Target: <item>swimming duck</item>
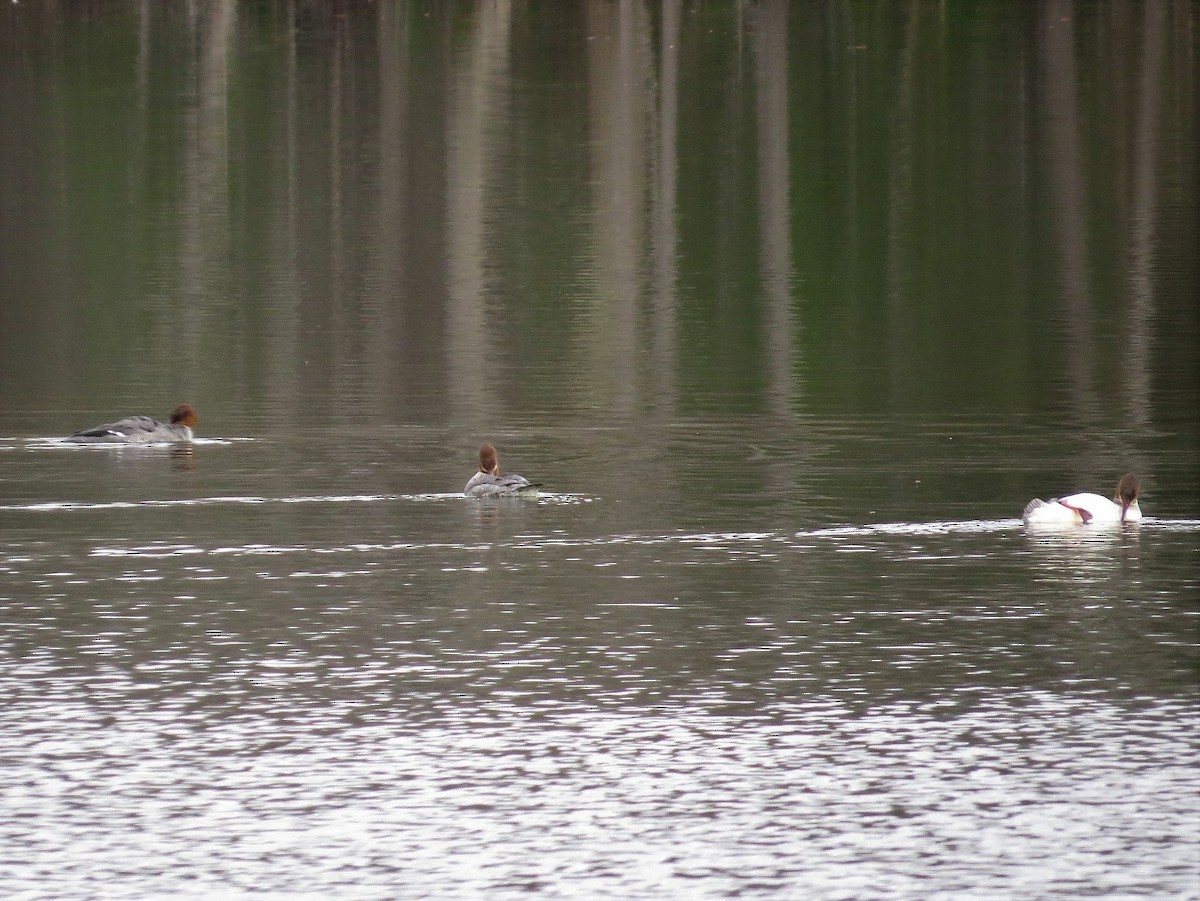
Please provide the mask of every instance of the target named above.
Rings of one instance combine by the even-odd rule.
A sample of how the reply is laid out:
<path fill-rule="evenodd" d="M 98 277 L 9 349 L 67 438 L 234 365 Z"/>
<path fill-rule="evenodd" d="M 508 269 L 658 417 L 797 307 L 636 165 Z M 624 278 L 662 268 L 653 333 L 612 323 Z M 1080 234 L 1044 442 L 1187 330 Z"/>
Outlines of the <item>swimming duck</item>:
<path fill-rule="evenodd" d="M 501 477 L 497 452 L 492 445 L 485 443 L 479 449 L 479 469 L 467 483 L 464 489 L 464 495 L 471 497 L 536 496 L 540 485 L 535 483 L 531 483 L 523 476 L 512 474 Z"/>
<path fill-rule="evenodd" d="M 1026 525 L 1046 525 L 1050 524 L 1073 525 L 1085 524 L 1096 525 L 1139 521 L 1142 517 L 1138 501 L 1140 486 L 1136 477 L 1131 473 L 1126 473 L 1118 482 L 1113 501 L 1093 493 L 1079 493 L 1046 502 L 1036 498 L 1030 501 L 1023 511 L 1022 520 Z"/>
<path fill-rule="evenodd" d="M 184 403 L 177 406 L 171 415 L 169 424 L 144 415 L 129 416 L 115 422 L 77 431 L 65 440 L 75 443 L 114 443 L 137 444 L 187 442 L 193 440 L 192 428 L 198 421 L 198 414 L 190 404 Z"/>

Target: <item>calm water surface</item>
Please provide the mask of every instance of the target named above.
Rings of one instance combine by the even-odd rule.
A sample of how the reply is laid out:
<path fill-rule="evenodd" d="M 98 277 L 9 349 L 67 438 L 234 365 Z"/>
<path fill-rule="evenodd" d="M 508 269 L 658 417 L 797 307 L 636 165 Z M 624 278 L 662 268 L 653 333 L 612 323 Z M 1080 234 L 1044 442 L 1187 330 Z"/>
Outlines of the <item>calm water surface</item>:
<path fill-rule="evenodd" d="M 4 897 L 1200 898 L 1200 388 L 1196 192 L 1196 5 L 1183 2 L 978 5 L 515 3 L 321 5 L 214 3 L 7 4 L 0 14 L 0 890 Z M 1035 532 L 1016 518 L 1029 497 L 1109 488 L 1128 469 L 1142 477 L 1144 521 L 1137 528 Z M 131 412 L 163 415 L 183 399 L 200 408 L 199 441 L 189 448 L 78 448 L 53 438 Z M 483 439 L 498 444 L 503 466 L 545 483 L 538 501 L 474 502 L 459 496 Z"/>

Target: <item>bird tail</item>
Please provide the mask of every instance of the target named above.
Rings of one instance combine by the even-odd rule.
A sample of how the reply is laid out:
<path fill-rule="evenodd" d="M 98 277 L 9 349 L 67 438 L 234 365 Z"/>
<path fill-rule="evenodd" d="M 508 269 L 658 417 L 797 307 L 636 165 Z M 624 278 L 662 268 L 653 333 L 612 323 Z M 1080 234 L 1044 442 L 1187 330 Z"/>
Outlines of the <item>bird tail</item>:
<path fill-rule="evenodd" d="M 1046 506 L 1046 502 L 1038 498 L 1034 498 L 1025 507 L 1022 515 L 1022 519 L 1025 524 L 1029 523 L 1035 511 L 1041 507 Z"/>

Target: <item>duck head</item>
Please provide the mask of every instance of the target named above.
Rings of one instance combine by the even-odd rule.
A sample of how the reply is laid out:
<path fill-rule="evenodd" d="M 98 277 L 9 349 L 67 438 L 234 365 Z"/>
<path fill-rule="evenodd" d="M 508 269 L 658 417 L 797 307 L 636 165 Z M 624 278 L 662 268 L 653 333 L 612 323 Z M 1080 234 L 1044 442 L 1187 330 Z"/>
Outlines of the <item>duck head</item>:
<path fill-rule="evenodd" d="M 182 403 L 177 406 L 172 413 L 170 420 L 171 424 L 183 426 L 190 428 L 194 427 L 198 421 L 198 414 L 194 407 L 186 403 Z"/>
<path fill-rule="evenodd" d="M 479 454 L 479 471 L 485 473 L 495 476 L 499 476 L 498 454 L 492 445 L 485 443 L 480 447 Z"/>
<path fill-rule="evenodd" d="M 1140 485 L 1136 477 L 1130 472 L 1121 477 L 1117 485 L 1114 500 L 1121 508 L 1121 521 L 1125 520 L 1128 509 L 1137 502 L 1140 489 Z"/>

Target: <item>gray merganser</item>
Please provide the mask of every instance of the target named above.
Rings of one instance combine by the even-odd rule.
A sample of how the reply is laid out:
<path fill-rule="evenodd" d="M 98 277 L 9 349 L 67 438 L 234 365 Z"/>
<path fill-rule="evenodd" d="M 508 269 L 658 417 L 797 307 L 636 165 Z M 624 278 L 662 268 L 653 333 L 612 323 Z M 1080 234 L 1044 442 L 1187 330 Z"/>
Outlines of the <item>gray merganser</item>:
<path fill-rule="evenodd" d="M 189 442 L 193 440 L 192 428 L 198 421 L 198 414 L 191 405 L 184 403 L 175 408 L 168 424 L 144 415 L 129 416 L 115 422 L 77 431 L 65 440 L 75 443 L 113 443 L 136 444 Z"/>
<path fill-rule="evenodd" d="M 494 447 L 486 443 L 479 449 L 479 471 L 474 474 L 464 488 L 464 495 L 469 497 L 536 496 L 540 485 L 529 481 L 522 476 L 514 474 L 500 476 L 498 455 Z"/>

